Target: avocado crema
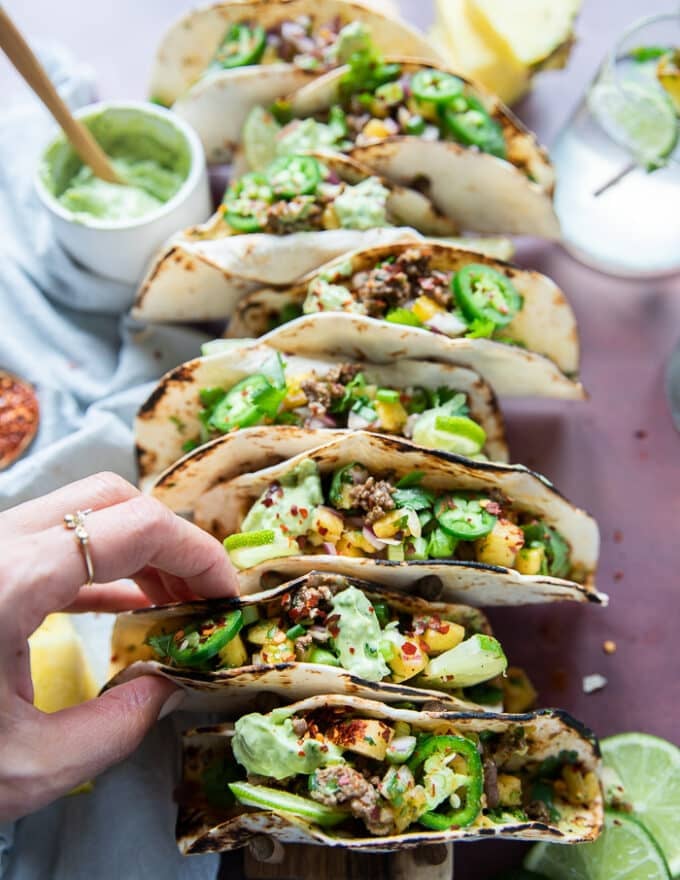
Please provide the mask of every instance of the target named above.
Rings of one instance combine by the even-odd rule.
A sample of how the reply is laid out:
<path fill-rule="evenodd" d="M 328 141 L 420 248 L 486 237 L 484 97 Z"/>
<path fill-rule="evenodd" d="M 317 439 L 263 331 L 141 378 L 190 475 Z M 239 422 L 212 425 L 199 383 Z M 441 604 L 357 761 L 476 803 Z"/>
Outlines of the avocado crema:
<path fill-rule="evenodd" d="M 473 725 L 453 720 L 441 724 L 436 733 L 418 728 L 418 722 L 366 717 L 348 707 L 291 712 L 277 709 L 269 715 L 249 714 L 236 721 L 232 745 L 233 760 L 224 779 L 236 801 L 246 806 L 299 817 L 313 824 L 354 834 L 382 836 L 426 829 L 437 831 L 536 822 L 553 827 L 579 826 L 584 812 L 597 803 L 601 792 L 595 771 L 580 760 L 577 750 L 563 749 L 538 759 L 533 756 L 531 724 L 506 724 L 501 732 L 481 720 Z"/>
<path fill-rule="evenodd" d="M 445 386 L 434 390 L 421 387 L 382 387 L 368 381 L 360 365 L 345 363 L 291 377 L 286 376 L 286 363 L 279 354 L 263 364 L 262 370 L 227 388 L 211 387 L 201 388 L 196 404 L 202 432 L 184 443 L 182 448 L 187 452 L 217 436 L 255 425 L 286 424 L 315 429 L 322 428 L 360 429 L 407 437 L 422 446 L 455 453 L 479 460 L 485 460 L 486 431 L 470 416 L 467 395 Z"/>
<path fill-rule="evenodd" d="M 146 639 L 158 658 L 177 668 L 212 670 L 301 662 L 341 668 L 368 682 L 412 683 L 486 705 L 498 705 L 502 700 L 502 682 L 493 681 L 505 671 L 508 663 L 499 642 L 485 631 L 485 623 L 474 610 L 463 606 L 448 606 L 447 610 L 415 610 L 384 591 L 363 590 L 337 577 L 320 575 L 273 598 L 217 618 L 196 618 L 176 625 L 174 631 L 157 632 Z"/>
<path fill-rule="evenodd" d="M 571 547 L 556 529 L 528 511 L 515 508 L 512 501 L 495 490 L 473 492 L 464 490 L 434 491 L 420 485 L 424 475 L 417 471 L 396 481 L 390 472 L 376 474 L 359 462 L 352 462 L 322 477 L 315 460 L 303 460 L 252 503 L 241 524 L 241 531 L 226 538 L 224 543 L 233 563 L 241 570 L 283 556 L 324 554 L 385 559 L 397 562 L 434 559 L 472 561 L 506 567 L 527 575 L 549 575 L 564 579 L 574 574 L 570 563 Z"/>
<path fill-rule="evenodd" d="M 470 263 L 454 272 L 432 267 L 430 251 L 415 246 L 354 273 L 348 263 L 342 263 L 317 275 L 309 284 L 302 308 L 304 314 L 331 311 L 341 311 L 364 315 L 391 323 L 415 327 L 455 338 L 489 338 L 509 344 L 522 345 L 521 341 L 513 337 L 509 325 L 523 308 L 523 298 L 515 286 L 506 275 L 494 268 L 481 263 Z M 298 315 L 291 303 L 281 315 L 280 321 L 290 320 Z"/>
<path fill-rule="evenodd" d="M 264 232 L 276 235 L 343 228 L 360 230 L 393 225 L 401 221 L 396 217 L 388 217 L 387 201 L 390 191 L 375 177 L 369 177 L 353 185 L 345 182 L 332 170 L 313 156 L 289 155 L 275 160 L 262 170 L 245 174 L 232 182 L 227 189 L 219 210 L 220 218 L 216 225 L 210 227 L 209 234 L 214 235 L 220 231 L 219 227 L 226 224 L 229 234 Z M 299 143 L 298 150 L 311 149 L 319 145 Z"/>

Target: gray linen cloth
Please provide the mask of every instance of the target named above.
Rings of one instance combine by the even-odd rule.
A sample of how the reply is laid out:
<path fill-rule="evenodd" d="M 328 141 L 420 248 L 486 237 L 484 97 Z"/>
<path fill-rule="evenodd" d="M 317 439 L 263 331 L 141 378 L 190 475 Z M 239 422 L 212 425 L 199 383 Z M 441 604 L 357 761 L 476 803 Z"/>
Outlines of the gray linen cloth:
<path fill-rule="evenodd" d="M 1 112 L 0 124 L 0 367 L 18 373 L 36 385 L 41 411 L 40 432 L 28 455 L 0 475 L 0 510 L 105 468 L 135 479 L 131 425 L 135 411 L 162 372 L 196 355 L 204 335 L 181 328 L 141 329 L 122 316 L 134 292 L 128 287 L 93 275 L 74 262 L 55 242 L 48 219 L 32 187 L 38 157 L 53 132 L 53 123 L 36 99 Z M 173 830 L 175 809 L 172 800 L 177 758 L 177 730 L 195 720 L 181 715 L 179 722 L 168 718 L 152 732 L 132 758 L 98 778 L 94 793 L 69 797 L 11 826 L 0 826 L 0 877 L 4 880 L 109 880 L 147 878 L 213 880 L 219 863 L 214 855 L 183 859 L 175 848 Z M 65 51 L 49 46 L 39 53 L 67 103 L 75 107 L 94 101 L 92 71 L 77 65 Z M 106 654 L 100 619 L 89 626 L 84 619 L 79 629 L 96 654 Z M 58 749 L 59 743 L 45 742 L 45 749 Z"/>

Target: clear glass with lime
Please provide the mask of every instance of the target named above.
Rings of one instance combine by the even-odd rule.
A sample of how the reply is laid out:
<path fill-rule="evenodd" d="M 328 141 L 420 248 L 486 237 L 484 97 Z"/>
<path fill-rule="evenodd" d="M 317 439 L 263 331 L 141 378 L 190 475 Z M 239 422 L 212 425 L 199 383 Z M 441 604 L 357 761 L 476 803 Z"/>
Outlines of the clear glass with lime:
<path fill-rule="evenodd" d="M 609 53 L 579 107 L 563 129 L 551 151 L 557 172 L 556 209 L 561 223 L 565 247 L 575 256 L 593 267 L 621 277 L 652 277 L 680 271 L 680 213 L 677 209 L 680 198 L 680 118 L 680 14 L 665 14 L 648 17 L 628 28 Z"/>

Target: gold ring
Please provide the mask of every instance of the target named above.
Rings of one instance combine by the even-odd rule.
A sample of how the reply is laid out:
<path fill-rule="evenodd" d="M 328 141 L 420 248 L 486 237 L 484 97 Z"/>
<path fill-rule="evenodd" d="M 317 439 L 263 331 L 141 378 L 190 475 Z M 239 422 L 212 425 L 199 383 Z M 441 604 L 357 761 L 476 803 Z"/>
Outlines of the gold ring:
<path fill-rule="evenodd" d="M 64 522 L 67 529 L 73 530 L 78 541 L 84 558 L 88 577 L 85 586 L 89 586 L 93 584 L 94 580 L 94 567 L 89 547 L 90 539 L 89 535 L 85 527 L 85 517 L 92 512 L 92 509 L 79 510 L 74 514 L 66 514 L 64 517 Z"/>

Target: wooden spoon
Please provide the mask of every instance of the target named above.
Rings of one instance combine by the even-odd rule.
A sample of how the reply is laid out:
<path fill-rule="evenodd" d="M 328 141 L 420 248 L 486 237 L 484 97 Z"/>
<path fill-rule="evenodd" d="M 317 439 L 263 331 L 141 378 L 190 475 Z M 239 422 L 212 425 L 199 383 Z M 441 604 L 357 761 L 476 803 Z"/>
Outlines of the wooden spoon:
<path fill-rule="evenodd" d="M 5 53 L 15 68 L 45 105 L 61 127 L 72 146 L 80 158 L 92 171 L 98 177 L 112 183 L 122 183 L 108 157 L 87 128 L 73 116 L 53 85 L 44 69 L 21 34 L 3 8 L 0 5 L 0 47 Z"/>

